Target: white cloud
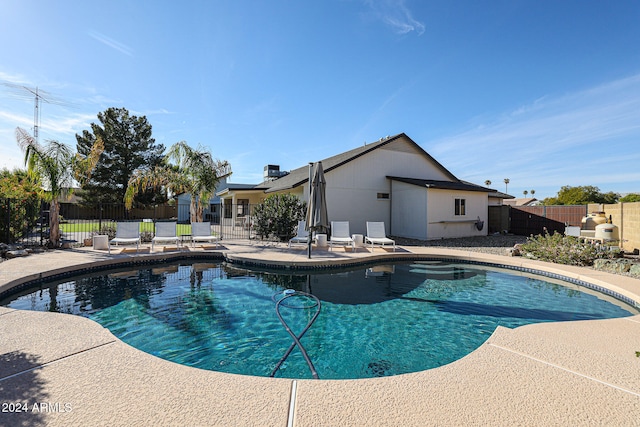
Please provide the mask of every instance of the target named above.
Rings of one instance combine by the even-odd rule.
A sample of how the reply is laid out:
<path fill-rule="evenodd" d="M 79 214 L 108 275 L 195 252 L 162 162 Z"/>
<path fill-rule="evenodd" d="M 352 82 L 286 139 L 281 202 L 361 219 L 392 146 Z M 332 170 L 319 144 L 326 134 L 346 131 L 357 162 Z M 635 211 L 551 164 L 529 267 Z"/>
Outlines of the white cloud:
<path fill-rule="evenodd" d="M 33 119 L 26 116 L 13 113 L 5 111 L 0 111 L 0 123 L 4 122 L 13 123 L 11 128 L 15 130 L 15 127 L 22 127 L 27 128 L 33 126 Z"/>
<path fill-rule="evenodd" d="M 128 112 L 132 115 L 138 116 L 139 117 L 143 116 L 160 115 L 166 115 L 175 114 L 164 108 L 159 108 L 161 109 L 156 109 L 144 111 L 137 111 L 131 110 Z"/>
<path fill-rule="evenodd" d="M 61 116 L 62 115 L 51 116 L 41 121 L 40 129 L 55 134 L 69 134 L 74 135 L 79 132 L 79 129 L 89 129 L 91 121 L 96 121 L 96 115 L 92 114 L 72 113 L 72 114 Z"/>
<path fill-rule="evenodd" d="M 637 144 L 640 139 L 640 74 L 577 92 L 558 96 L 547 96 L 492 119 L 487 119 L 460 133 L 428 143 L 428 151 L 460 178 L 482 183 L 486 179 L 502 182 L 502 177 L 510 177 L 511 183 L 525 186 L 542 185 L 555 186 L 556 191 L 563 185 L 595 185 L 601 187 L 608 185 L 615 191 L 621 191 L 630 186 L 640 187 L 640 181 L 636 166 L 640 158 Z"/>
<path fill-rule="evenodd" d="M 0 72 L 0 80 L 4 83 L 8 83 L 11 85 L 28 85 L 30 86 L 31 84 L 25 77 L 21 75 L 11 74 L 1 71 Z"/>
<path fill-rule="evenodd" d="M 98 32 L 94 31 L 89 31 L 88 35 L 103 44 L 124 54 L 129 56 L 133 56 L 133 52 L 134 52 L 132 48 L 109 37 Z"/>
<path fill-rule="evenodd" d="M 406 6 L 404 0 L 364 0 L 364 3 L 368 6 L 375 19 L 382 21 L 395 32 L 402 35 L 415 31 L 419 35 L 423 34 L 425 30 L 424 24 L 413 18 L 411 11 Z"/>

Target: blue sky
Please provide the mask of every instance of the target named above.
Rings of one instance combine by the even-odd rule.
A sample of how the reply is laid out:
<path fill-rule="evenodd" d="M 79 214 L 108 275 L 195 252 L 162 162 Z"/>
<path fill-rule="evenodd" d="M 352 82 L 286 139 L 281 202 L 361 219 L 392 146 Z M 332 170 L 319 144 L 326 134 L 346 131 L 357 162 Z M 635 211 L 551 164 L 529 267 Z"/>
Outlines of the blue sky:
<path fill-rule="evenodd" d="M 235 183 L 259 183 L 265 164 L 279 164 L 285 171 L 403 131 L 460 179 L 483 185 L 488 178 L 499 191 L 505 191 L 504 178 L 509 178 L 508 192 L 517 197 L 534 188 L 537 199 L 556 195 L 561 186 L 596 185 L 601 191 L 640 192 L 640 1 L 541 0 L 531 1 L 324 0 L 202 1 L 0 1 L 0 104 L 0 168 L 22 167 L 22 156 L 15 141 L 16 125 L 32 131 L 34 103 L 9 84 L 45 90 L 51 102 L 41 104 L 40 139 L 56 139 L 75 146 L 75 135 L 97 120 L 97 113 L 111 107 L 124 107 L 134 114 L 147 116 L 157 142 L 168 146 L 181 140 L 210 148 L 215 157 L 231 162 Z"/>

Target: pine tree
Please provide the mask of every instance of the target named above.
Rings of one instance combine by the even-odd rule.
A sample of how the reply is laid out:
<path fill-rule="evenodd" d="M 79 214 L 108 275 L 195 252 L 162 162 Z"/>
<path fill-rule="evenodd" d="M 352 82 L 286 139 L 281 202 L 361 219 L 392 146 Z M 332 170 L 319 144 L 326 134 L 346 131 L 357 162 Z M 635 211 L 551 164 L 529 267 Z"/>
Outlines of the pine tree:
<path fill-rule="evenodd" d="M 81 155 L 87 155 L 97 138 L 101 138 L 104 144 L 104 150 L 91 177 L 82 188 L 81 194 L 84 204 L 93 205 L 100 203 L 123 203 L 125 194 L 129 180 L 135 170 L 141 167 L 153 168 L 162 164 L 164 148 L 163 144 L 156 144 L 152 134 L 152 128 L 145 116 L 138 117 L 130 114 L 126 108 L 110 108 L 97 115 L 99 123 L 91 123 L 91 131 L 85 129 L 81 135 L 76 134 L 77 150 Z M 162 190 L 151 190 L 137 194 L 135 199 L 138 204 L 158 204 L 166 201 L 166 193 Z"/>

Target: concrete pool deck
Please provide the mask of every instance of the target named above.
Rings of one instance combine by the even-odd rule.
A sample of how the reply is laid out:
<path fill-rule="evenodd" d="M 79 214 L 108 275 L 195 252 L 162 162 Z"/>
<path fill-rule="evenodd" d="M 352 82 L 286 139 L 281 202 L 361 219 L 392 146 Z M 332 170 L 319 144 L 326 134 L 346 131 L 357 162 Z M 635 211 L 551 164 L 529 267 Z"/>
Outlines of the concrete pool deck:
<path fill-rule="evenodd" d="M 436 369 L 392 377 L 358 380 L 299 380 L 251 377 L 200 370 L 165 361 L 126 345 L 97 323 L 83 317 L 62 314 L 14 310 L 0 306 L 0 425 L 36 425 L 59 426 L 81 425 L 226 426 L 348 426 L 511 425 L 541 426 L 594 425 L 631 426 L 640 424 L 640 348 L 640 315 L 616 319 L 537 324 L 511 329 L 499 327 L 483 345 L 463 359 Z M 316 250 L 309 261 L 304 249 L 224 241 L 222 248 L 188 250 L 195 255 L 223 253 L 234 260 L 275 265 L 321 265 L 359 262 L 377 258 L 425 255 L 516 266 L 555 273 L 610 289 L 640 302 L 640 280 L 588 269 L 538 262 L 520 258 L 430 247 L 398 247 L 398 251 L 361 249 L 353 253 L 344 249 Z M 0 263 L 0 292 L 28 278 L 109 262 L 127 262 L 175 256 L 175 252 L 149 254 L 147 249 L 119 254 L 82 248 L 41 253 Z"/>

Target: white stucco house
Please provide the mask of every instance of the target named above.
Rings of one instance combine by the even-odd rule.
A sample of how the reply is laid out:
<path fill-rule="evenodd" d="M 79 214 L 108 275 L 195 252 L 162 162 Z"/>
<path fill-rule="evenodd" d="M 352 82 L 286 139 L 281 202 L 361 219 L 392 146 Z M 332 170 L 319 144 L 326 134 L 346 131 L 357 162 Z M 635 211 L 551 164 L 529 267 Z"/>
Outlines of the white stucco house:
<path fill-rule="evenodd" d="M 329 221 L 350 221 L 351 233 L 366 234 L 366 221 L 383 221 L 388 235 L 426 240 L 446 238 L 486 235 L 489 194 L 496 194 L 494 190 L 460 180 L 456 177 L 405 134 L 401 133 L 345 152 L 322 160 L 326 182 L 326 192 Z M 304 200 L 308 200 L 309 188 L 309 165 L 306 164 L 285 174 L 275 170 L 275 179 L 266 179 L 263 183 L 252 186 L 228 183 L 215 194 L 220 199 L 224 216 L 230 223 L 239 224 L 241 218 L 248 215 L 248 206 L 259 203 L 272 193 L 293 193 Z"/>

